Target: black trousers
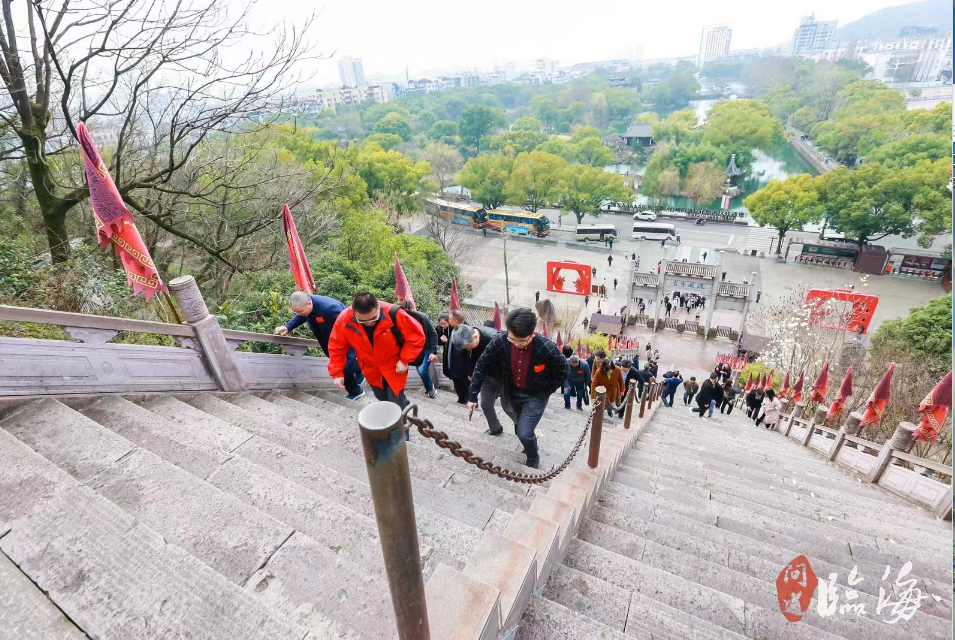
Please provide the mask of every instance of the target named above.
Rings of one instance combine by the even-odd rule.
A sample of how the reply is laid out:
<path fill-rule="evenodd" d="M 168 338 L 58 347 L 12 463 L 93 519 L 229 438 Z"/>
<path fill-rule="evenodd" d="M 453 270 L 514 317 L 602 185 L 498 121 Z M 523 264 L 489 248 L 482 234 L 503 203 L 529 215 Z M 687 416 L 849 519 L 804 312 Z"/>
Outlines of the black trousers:
<path fill-rule="evenodd" d="M 457 402 L 460 404 L 467 404 L 469 391 L 470 381 L 465 377 L 463 378 L 456 378 L 452 379 L 455 392 L 457 396 Z"/>
<path fill-rule="evenodd" d="M 720 413 L 723 414 L 725 408 L 725 414 L 730 415 L 733 409 L 734 403 L 731 401 L 724 399 L 722 402 L 720 409 Z"/>

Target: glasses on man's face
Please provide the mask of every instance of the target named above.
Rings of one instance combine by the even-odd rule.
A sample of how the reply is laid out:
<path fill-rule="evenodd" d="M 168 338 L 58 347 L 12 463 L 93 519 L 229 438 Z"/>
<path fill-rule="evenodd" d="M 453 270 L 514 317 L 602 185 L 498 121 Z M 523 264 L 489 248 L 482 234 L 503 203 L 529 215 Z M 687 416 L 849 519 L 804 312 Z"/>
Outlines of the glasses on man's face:
<path fill-rule="evenodd" d="M 353 314 L 353 319 L 355 322 L 364 326 L 370 326 L 374 325 L 378 321 L 380 313 L 380 307 L 375 309 L 372 317 L 365 319 L 360 319 L 357 314 Z"/>
<path fill-rule="evenodd" d="M 523 347 L 528 345 L 532 340 L 535 334 L 533 332 L 530 336 L 523 338 L 514 338 L 509 334 L 507 340 L 513 344 L 518 347 Z"/>

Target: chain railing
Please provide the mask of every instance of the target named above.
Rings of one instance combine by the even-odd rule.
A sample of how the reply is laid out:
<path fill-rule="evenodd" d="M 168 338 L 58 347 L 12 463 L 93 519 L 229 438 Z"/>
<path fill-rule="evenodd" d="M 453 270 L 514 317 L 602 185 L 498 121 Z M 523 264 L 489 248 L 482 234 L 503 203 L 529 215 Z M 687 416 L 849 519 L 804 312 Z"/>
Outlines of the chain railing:
<path fill-rule="evenodd" d="M 492 464 L 464 447 L 459 443 L 451 440 L 447 433 L 437 430 L 430 420 L 417 417 L 418 408 L 416 404 L 412 404 L 405 408 L 402 414 L 403 421 L 416 427 L 422 436 L 432 440 L 441 448 L 446 449 L 453 455 L 493 475 L 513 482 L 525 484 L 540 484 L 548 481 L 556 477 L 568 467 L 580 449 L 591 426 L 596 413 L 604 409 L 599 400 L 595 399 L 591 404 L 591 410 L 586 424 L 576 443 L 563 463 L 559 466 L 544 474 L 534 475 L 519 473 Z"/>

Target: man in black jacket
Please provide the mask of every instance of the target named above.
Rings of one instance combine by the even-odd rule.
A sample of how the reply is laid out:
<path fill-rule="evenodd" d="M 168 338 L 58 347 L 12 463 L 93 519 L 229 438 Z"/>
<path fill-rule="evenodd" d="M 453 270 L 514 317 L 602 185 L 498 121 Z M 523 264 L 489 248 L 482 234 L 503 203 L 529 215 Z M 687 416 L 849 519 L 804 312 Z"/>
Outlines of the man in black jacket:
<path fill-rule="evenodd" d="M 461 349 L 453 347 L 450 337 L 455 327 L 465 323 L 465 316 L 459 308 L 447 314 L 442 313 L 439 319 L 439 327 L 437 331 L 439 341 L 443 346 L 443 374 L 452 381 L 459 404 L 466 404 L 468 393 L 469 360 Z"/>
<path fill-rule="evenodd" d="M 704 413 L 709 409 L 709 417 L 712 417 L 715 405 L 722 401 L 723 394 L 722 389 L 718 383 L 718 376 L 715 372 L 710 374 L 709 378 L 702 384 L 696 398 L 698 408 L 690 410 L 699 413 L 699 417 L 702 418 Z"/>
<path fill-rule="evenodd" d="M 536 334 L 537 315 L 530 308 L 518 308 L 508 314 L 506 321 L 507 332 L 495 336 L 489 343 L 474 367 L 469 393 L 468 409 L 474 409 L 484 388 L 489 386 L 491 397 L 501 397 L 501 406 L 514 423 L 516 433 L 523 444 L 527 467 L 539 467 L 539 455 L 535 429 L 542 416 L 550 395 L 562 385 L 569 373 L 569 365 L 553 342 Z M 488 413 L 487 417 L 490 435 L 500 435 L 504 430 L 494 413 Z"/>
<path fill-rule="evenodd" d="M 419 322 L 425 334 L 425 346 L 422 364 L 417 367 L 417 371 L 425 387 L 427 395 L 433 399 L 436 395 L 436 390 L 430 372 L 431 363 L 437 359 L 438 343 L 438 336 L 435 328 L 427 315 L 414 309 L 413 304 L 409 299 L 401 302 L 398 306 Z"/>

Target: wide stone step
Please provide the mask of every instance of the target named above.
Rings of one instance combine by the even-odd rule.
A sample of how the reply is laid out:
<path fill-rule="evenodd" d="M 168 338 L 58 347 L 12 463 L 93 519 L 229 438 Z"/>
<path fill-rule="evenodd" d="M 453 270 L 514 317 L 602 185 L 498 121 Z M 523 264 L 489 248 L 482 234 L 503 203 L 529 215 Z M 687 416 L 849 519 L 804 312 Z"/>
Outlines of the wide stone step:
<path fill-rule="evenodd" d="M 147 639 L 162 637 L 197 637 L 227 640 L 239 638 L 268 638 L 301 640 L 306 631 L 270 610 L 257 599 L 90 489 L 80 485 L 59 493 L 30 516 L 17 522 L 9 533 L 0 539 L 0 549 L 89 637 Z"/>
<path fill-rule="evenodd" d="M 554 568 L 542 594 L 545 598 L 621 632 L 625 631 L 630 596 L 630 592 L 593 576 L 560 564 Z"/>
<path fill-rule="evenodd" d="M 590 639 L 613 640 L 626 640 L 628 636 L 605 625 L 538 595 L 532 595 L 529 601 L 516 635 L 516 640 L 575 640 Z"/>

